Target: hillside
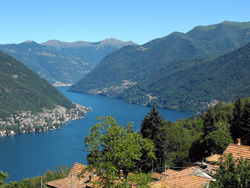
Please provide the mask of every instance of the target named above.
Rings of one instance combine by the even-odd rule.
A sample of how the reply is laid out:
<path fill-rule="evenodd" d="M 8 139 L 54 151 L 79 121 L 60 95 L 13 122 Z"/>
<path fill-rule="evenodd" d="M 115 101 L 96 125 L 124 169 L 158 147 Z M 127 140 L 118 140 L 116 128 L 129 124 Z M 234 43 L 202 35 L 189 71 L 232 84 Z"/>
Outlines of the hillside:
<path fill-rule="evenodd" d="M 81 80 L 79 81 L 70 88 L 70 91 L 92 93 L 113 96 L 136 84 L 149 78 L 155 74 L 159 73 L 160 70 L 172 62 L 193 58 L 203 58 L 227 52 L 240 47 L 250 41 L 250 22 L 244 23 L 228 22 L 224 22 L 219 24 L 208 26 L 199 26 L 185 34 L 183 33 L 175 32 L 165 37 L 153 40 L 141 46 L 126 46 L 108 55 L 88 74 Z M 119 97 L 124 98 L 121 94 Z"/>
<path fill-rule="evenodd" d="M 126 45 L 133 45 L 136 43 L 130 42 L 124 42 L 114 39 L 108 39 L 95 43 L 91 42 L 87 42 L 81 41 L 69 43 L 55 40 L 51 40 L 41 44 L 39 44 L 33 41 L 27 41 L 20 44 L 12 44 L 0 45 L 0 50 L 10 55 L 18 60 L 23 63 L 51 83 L 56 84 L 64 83 L 65 84 L 71 84 L 79 80 L 93 69 L 107 54 L 112 52 Z"/>
<path fill-rule="evenodd" d="M 127 102 L 134 103 L 138 103 L 147 105 L 151 105 L 155 104 L 160 107 L 187 111 L 192 111 L 203 110 L 207 108 L 212 101 L 217 100 L 228 102 L 234 101 L 238 97 L 243 97 L 250 96 L 250 43 L 249 43 L 240 48 L 214 58 L 199 60 L 200 59 L 176 62 L 169 64 L 156 74 L 144 81 L 114 96 L 123 99 Z"/>
<path fill-rule="evenodd" d="M 62 106 L 68 109 L 74 107 L 72 103 L 56 89 L 46 81 L 38 76 L 38 75 L 16 60 L 9 55 L 5 54 L 0 51 L 0 107 L 0 119 L 4 119 L 10 115 L 15 114 L 21 111 L 21 110 L 26 111 L 37 112 L 42 111 L 42 107 L 43 108 L 51 109 L 58 105 Z"/>

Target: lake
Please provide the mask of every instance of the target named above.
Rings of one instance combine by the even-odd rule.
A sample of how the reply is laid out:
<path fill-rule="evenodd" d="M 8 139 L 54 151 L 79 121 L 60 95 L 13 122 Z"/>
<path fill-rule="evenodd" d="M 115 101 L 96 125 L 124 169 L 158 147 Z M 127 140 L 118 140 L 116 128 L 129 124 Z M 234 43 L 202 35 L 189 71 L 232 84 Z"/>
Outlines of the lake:
<path fill-rule="evenodd" d="M 150 108 L 145 106 L 124 103 L 120 100 L 112 99 L 101 96 L 69 92 L 67 91 L 68 87 L 58 87 L 57 89 L 73 102 L 86 106 L 90 106 L 93 110 L 88 113 L 87 114 L 84 119 L 72 121 L 61 127 L 61 129 L 47 132 L 23 134 L 4 137 L 0 137 L 0 170 L 8 173 L 10 178 L 9 181 L 17 181 L 24 178 L 42 175 L 46 172 L 47 169 L 55 170 L 59 165 L 66 164 L 71 167 L 76 161 L 87 165 L 86 156 L 87 152 L 81 151 L 84 147 L 83 141 L 84 137 L 88 135 L 88 131 L 91 126 L 97 123 L 96 118 L 99 116 L 108 116 L 112 115 L 115 117 L 119 124 L 124 125 L 130 121 L 134 122 L 134 130 L 139 131 L 141 122 L 145 116 L 150 110 Z M 190 113 L 163 109 L 158 109 L 163 117 L 168 120 L 175 121 L 181 118 L 188 118 L 194 114 Z"/>

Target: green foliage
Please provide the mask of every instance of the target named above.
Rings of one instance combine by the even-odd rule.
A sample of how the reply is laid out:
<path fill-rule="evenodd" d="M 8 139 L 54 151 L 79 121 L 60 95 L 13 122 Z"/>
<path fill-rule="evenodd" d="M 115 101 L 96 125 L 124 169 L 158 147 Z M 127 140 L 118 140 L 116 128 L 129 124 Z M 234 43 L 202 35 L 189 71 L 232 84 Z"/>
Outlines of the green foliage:
<path fill-rule="evenodd" d="M 5 173 L 2 171 L 0 171 L 0 185 L 4 184 L 4 181 L 9 178 L 8 175 L 8 174 L 6 171 Z"/>
<path fill-rule="evenodd" d="M 240 138 L 242 139 L 242 143 L 246 145 L 250 145 L 250 134 L 249 136 L 250 128 L 250 105 L 249 98 L 247 98 L 243 100 L 239 98 L 238 98 L 235 103 L 235 105 L 233 113 L 233 117 L 231 122 L 231 126 L 230 131 L 231 129 L 231 134 L 234 140 Z"/>
<path fill-rule="evenodd" d="M 202 144 L 203 148 L 204 150 L 205 148 L 205 155 L 211 154 L 212 153 L 216 153 L 220 152 L 220 153 L 227 147 L 229 143 L 233 143 L 233 141 L 232 137 L 231 137 L 229 132 L 223 131 L 222 129 L 218 129 L 218 130 L 213 131 L 205 136 Z"/>
<path fill-rule="evenodd" d="M 153 107 L 150 111 L 145 117 L 142 122 L 140 131 L 143 137 L 152 140 L 154 144 L 154 146 L 156 150 L 155 152 L 157 160 L 155 161 L 148 161 L 145 159 L 141 159 L 143 160 L 139 163 L 142 167 L 143 171 L 148 172 L 153 171 L 151 170 L 158 171 L 163 171 L 165 163 L 166 155 L 166 138 L 165 140 L 166 132 L 166 126 L 167 122 L 166 121 L 159 113 L 159 111 L 157 111 L 155 106 L 153 106 Z M 147 155 L 142 155 L 145 156 Z"/>
<path fill-rule="evenodd" d="M 35 42 L 26 42 L 19 44 L 10 44 L 0 45 L 0 50 L 12 56 L 17 59 L 42 77 L 49 81 L 50 83 L 54 83 L 57 81 L 64 83 L 73 83 L 79 80 L 90 71 L 108 54 L 124 46 L 130 44 L 134 44 L 131 42 L 126 43 L 121 41 L 118 45 L 115 40 L 110 39 L 110 40 L 103 43 L 89 43 L 85 42 L 71 43 L 66 43 L 58 41 L 49 41 L 43 44 L 39 44 Z"/>
<path fill-rule="evenodd" d="M 15 114 L 21 111 L 21 110 L 26 111 L 38 112 L 42 110 L 42 108 L 53 108 L 57 105 L 63 106 L 67 108 L 70 108 L 74 106 L 71 102 L 56 89 L 46 81 L 38 76 L 38 75 L 26 67 L 21 63 L 17 61 L 11 57 L 1 52 L 0 53 L 0 103 L 1 107 L 0 112 L 0 118 L 4 119 L 10 115 Z"/>
<path fill-rule="evenodd" d="M 175 62 L 168 65 L 151 77 L 124 91 L 120 94 L 117 94 L 119 98 L 123 98 L 127 102 L 137 103 L 134 99 L 140 96 L 144 99 L 143 103 L 147 103 L 148 100 L 146 96 L 150 93 L 153 97 L 157 97 L 157 100 L 149 102 L 149 106 L 153 102 L 157 102 L 159 107 L 187 111 L 203 111 L 207 108 L 207 104 L 215 99 L 227 102 L 231 102 L 237 99 L 237 97 L 246 97 L 250 95 L 250 73 L 246 70 L 250 69 L 249 61 L 250 59 L 250 42 L 248 44 L 238 49 L 217 57 L 208 59 L 199 59 Z M 183 63 L 185 65 L 182 69 Z"/>
<path fill-rule="evenodd" d="M 235 141 L 237 138 L 241 138 L 242 136 L 240 132 L 241 132 L 240 129 L 242 113 L 242 102 L 240 98 L 239 98 L 235 101 L 234 105 L 235 105 L 233 112 L 233 118 L 231 122 L 231 126 L 230 129 L 232 136 L 232 137 Z"/>
<path fill-rule="evenodd" d="M 55 179 L 60 179 L 64 178 L 68 175 L 70 171 L 70 167 L 64 164 L 56 168 L 56 171 L 54 173 Z"/>
<path fill-rule="evenodd" d="M 202 131 L 203 123 L 202 118 L 193 116 L 186 120 L 181 119 L 173 123 L 169 121 L 166 121 L 161 115 L 160 117 L 159 113 L 154 106 L 147 115 L 142 122 L 141 133 L 144 137 L 151 139 L 154 143 L 156 150 L 156 156 L 157 160 L 154 162 L 153 170 L 162 172 L 164 169 L 164 165 L 171 166 L 177 166 L 181 165 L 182 161 L 186 159 L 187 160 L 189 156 L 189 152 L 192 145 L 196 140 L 200 138 L 200 135 Z M 149 171 L 153 168 L 149 165 L 151 165 L 152 161 L 147 161 L 143 157 L 139 164 L 143 164 L 143 171 Z"/>
<path fill-rule="evenodd" d="M 128 173 L 138 174 L 136 167 L 137 162 L 140 161 L 144 151 L 146 151 L 146 157 L 155 159 L 154 146 L 152 142 L 148 139 L 143 138 L 136 132 L 132 131 L 132 126 L 130 122 L 124 127 L 118 124 L 114 118 L 109 116 L 110 117 L 101 117 L 97 119 L 103 122 L 94 125 L 89 131 L 90 132 L 88 136 L 86 136 L 84 141 L 86 148 L 92 153 L 88 157 L 89 163 L 88 168 L 91 172 L 93 169 L 99 178 L 100 176 L 100 181 L 96 182 L 96 183 L 106 187 L 116 186 L 121 185 L 128 181 Z"/>
<path fill-rule="evenodd" d="M 22 179 L 21 181 L 10 182 L 7 184 L 3 185 L 3 188 L 40 188 L 41 186 L 41 178 L 42 180 L 43 185 L 44 185 L 48 182 L 55 180 L 60 179 L 67 177 L 68 173 L 70 172 L 70 168 L 69 167 L 65 165 L 58 166 L 55 172 L 48 170 L 44 174 L 43 176 L 37 176 L 35 177 Z M 1 170 L 0 172 L 0 177 L 1 175 Z M 5 173 L 5 174 L 9 175 L 6 173 Z M 1 186 L 1 182 L 0 184 Z"/>
<path fill-rule="evenodd" d="M 219 164 L 220 168 L 216 171 L 215 177 L 216 181 L 211 183 L 208 187 L 225 188 L 223 187 L 228 188 L 245 187 L 249 187 L 250 185 L 250 162 L 249 158 L 244 160 L 243 158 L 234 159 L 231 154 L 229 155 L 225 155 L 223 156 L 225 157 L 220 159 Z"/>
<path fill-rule="evenodd" d="M 166 165 L 169 166 L 180 166 L 183 160 L 188 159 L 189 151 L 193 138 L 190 133 L 192 132 L 176 123 L 172 125 L 167 127 L 166 132 L 165 138 L 166 142 Z"/>
<path fill-rule="evenodd" d="M 199 160 L 203 158 L 201 157 L 206 157 L 213 153 L 220 153 L 225 149 L 228 144 L 233 142 L 230 131 L 230 123 L 232 119 L 232 117 L 234 105 L 230 104 L 224 105 L 220 102 L 213 108 L 209 108 L 205 113 L 201 115 L 201 117 L 203 121 L 203 126 L 202 131 L 200 135 L 197 139 L 192 145 L 190 149 L 190 155 L 189 157 L 193 160 Z"/>
<path fill-rule="evenodd" d="M 141 46 L 127 46 L 106 56 L 100 64 L 89 74 L 70 88 L 71 91 L 84 92 L 89 92 L 93 89 L 99 90 L 113 86 L 120 86 L 124 80 L 130 80 L 139 83 L 131 87 L 120 92 L 114 89 L 102 94 L 117 98 L 122 99 L 126 102 L 144 104 L 151 106 L 155 105 L 159 107 L 187 111 L 202 112 L 207 108 L 207 104 L 215 99 L 223 101 L 233 101 L 239 96 L 244 97 L 250 95 L 250 74 L 248 74 L 250 57 L 249 48 L 250 44 L 230 53 L 216 57 L 213 56 L 220 54 L 236 49 L 250 41 L 248 34 L 248 30 L 250 27 L 250 22 L 246 23 L 224 22 L 223 23 L 211 26 L 203 27 L 197 27 L 185 34 L 175 32 L 163 38 L 153 40 Z M 157 99 L 151 100 L 149 94 Z"/>
<path fill-rule="evenodd" d="M 249 145 L 250 145 L 250 135 L 249 137 L 250 129 L 250 102 L 247 100 L 246 100 L 244 105 L 242 114 L 241 119 L 239 124 L 240 126 L 238 130 L 241 135 L 240 139 L 241 138 L 244 137 L 246 138 L 243 141 L 244 144 Z M 245 137 L 246 135 L 248 137 Z"/>

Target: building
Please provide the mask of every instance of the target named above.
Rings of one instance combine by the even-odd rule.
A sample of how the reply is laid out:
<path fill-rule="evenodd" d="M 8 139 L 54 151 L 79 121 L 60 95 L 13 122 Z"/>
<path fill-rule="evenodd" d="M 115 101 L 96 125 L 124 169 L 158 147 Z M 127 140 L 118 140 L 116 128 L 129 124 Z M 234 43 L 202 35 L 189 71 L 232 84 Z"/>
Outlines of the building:
<path fill-rule="evenodd" d="M 53 188 L 72 188 L 70 187 L 78 188 L 82 188 L 87 187 L 88 183 L 91 182 L 92 174 L 87 171 L 83 172 L 86 168 L 86 166 L 82 164 L 78 163 L 75 163 L 67 177 L 62 179 L 57 180 L 47 183 L 47 186 Z"/>

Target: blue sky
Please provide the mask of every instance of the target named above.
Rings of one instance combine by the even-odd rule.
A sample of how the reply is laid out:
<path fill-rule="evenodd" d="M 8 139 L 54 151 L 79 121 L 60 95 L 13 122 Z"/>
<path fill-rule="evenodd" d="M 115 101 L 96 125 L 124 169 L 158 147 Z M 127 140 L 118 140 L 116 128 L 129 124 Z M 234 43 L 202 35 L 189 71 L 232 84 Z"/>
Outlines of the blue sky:
<path fill-rule="evenodd" d="M 143 44 L 156 38 L 163 37 L 175 31 L 182 32 L 186 32 L 199 25 L 209 25 L 219 23 L 226 20 L 230 21 L 245 22 L 250 21 L 250 1 L 248 0 L 189 0 L 130 0 L 0 0 L 0 44 L 13 43 L 20 43 L 27 40 L 32 40 L 40 43 L 51 39 L 55 39 L 67 42 L 80 41 L 78 40 L 95 42 L 109 38 L 114 38 L 125 41 L 133 41 L 139 44 Z"/>

